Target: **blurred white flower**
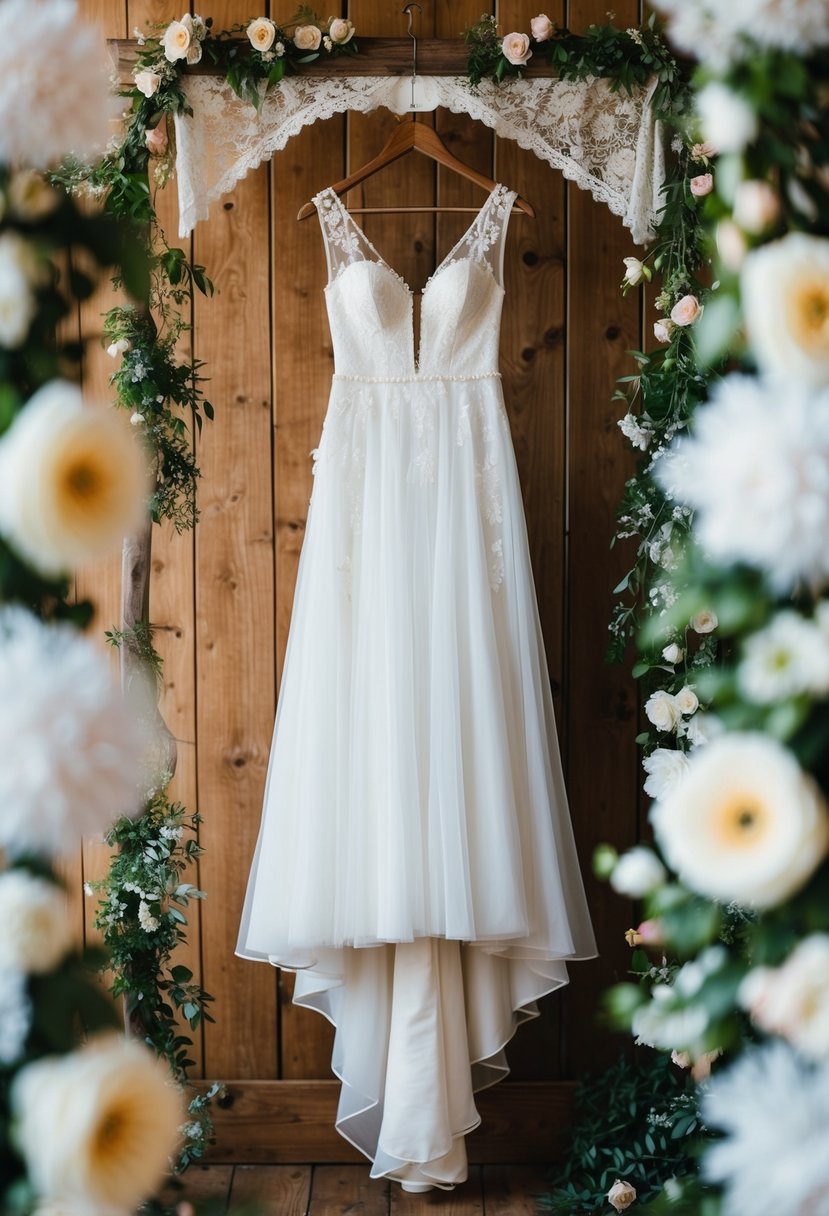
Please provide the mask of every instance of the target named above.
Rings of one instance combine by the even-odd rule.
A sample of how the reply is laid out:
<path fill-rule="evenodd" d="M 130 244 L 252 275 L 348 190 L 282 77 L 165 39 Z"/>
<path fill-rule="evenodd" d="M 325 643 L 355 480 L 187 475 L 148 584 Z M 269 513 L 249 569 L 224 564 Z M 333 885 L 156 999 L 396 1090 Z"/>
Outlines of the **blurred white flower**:
<path fill-rule="evenodd" d="M 716 229 L 716 243 L 718 252 L 724 266 L 733 273 L 737 273 L 743 265 L 748 249 L 746 238 L 741 228 L 731 219 L 726 218 L 719 222 Z"/>
<path fill-rule="evenodd" d="M 677 733 L 688 742 L 692 748 L 703 745 L 724 732 L 724 728 L 721 720 L 711 713 L 698 713 L 682 724 L 682 728 Z"/>
<path fill-rule="evenodd" d="M 54 969 L 72 949 L 75 935 L 65 893 L 57 884 L 20 869 L 10 869 L 0 874 L 0 924 L 4 928 L 0 937 L 0 969 L 15 969 L 23 973 L 34 974 L 46 973 Z"/>
<path fill-rule="evenodd" d="M 778 1042 L 759 1048 L 749 1048 L 726 1070 L 720 1071 L 709 1083 L 702 1102 L 702 1116 L 706 1125 L 724 1132 L 724 1138 L 707 1146 L 701 1170 L 706 1180 L 725 1185 L 723 1216 L 782 1216 L 829 1216 L 829 1155 L 827 1139 L 829 1124 L 829 1067 L 815 1068 L 806 1064 L 788 1045 Z"/>
<path fill-rule="evenodd" d="M 643 767 L 648 776 L 644 784 L 644 790 L 652 799 L 664 799 L 683 778 L 689 766 L 689 759 L 685 752 L 676 749 L 656 748 L 651 754 L 643 759 Z"/>
<path fill-rule="evenodd" d="M 768 704 L 805 693 L 824 695 L 829 692 L 829 642 L 819 625 L 792 610 L 783 610 L 763 629 L 748 637 L 743 644 L 742 657 L 737 669 L 738 686 L 744 697 L 757 704 Z"/>
<path fill-rule="evenodd" d="M 35 265 L 31 248 L 26 240 L 16 232 L 8 231 L 0 235 L 0 346 L 15 349 L 25 341 L 36 312 L 36 302 L 33 290 L 33 273 Z"/>
<path fill-rule="evenodd" d="M 141 1044 L 109 1037 L 93 1041 L 68 1055 L 42 1058 L 20 1070 L 12 1085 L 11 1102 L 16 1121 L 14 1134 L 39 1198 L 133 1210 L 143 1200 L 152 1195 L 169 1168 L 169 1157 L 176 1149 L 184 1110 L 182 1098 L 165 1065 Z"/>
<path fill-rule="evenodd" d="M 742 562 L 765 571 L 774 589 L 784 593 L 801 580 L 817 586 L 829 576 L 829 547 L 824 540 L 829 531 L 829 390 L 816 395 L 794 381 L 778 388 L 752 376 L 730 375 L 715 387 L 710 401 L 695 413 L 693 435 L 675 445 L 660 461 L 653 474 L 671 497 L 696 509 L 694 529 L 700 545 L 712 559 L 722 563 Z"/>
<path fill-rule="evenodd" d="M 754 1023 L 765 1032 L 782 1036 L 799 1050 L 812 1058 L 829 1062 L 829 934 L 812 934 L 799 942 L 781 967 L 755 967 L 746 977 L 740 988 L 739 999 L 741 1006 L 748 1011 Z"/>
<path fill-rule="evenodd" d="M 695 1058 L 687 1051 L 672 1051 L 671 1060 L 676 1066 L 682 1069 L 690 1070 L 695 1081 L 700 1082 L 707 1079 L 710 1075 L 713 1063 L 722 1055 L 722 1049 L 717 1049 L 713 1051 L 704 1052 Z"/>
<path fill-rule="evenodd" d="M 616 1179 L 607 1194 L 608 1201 L 616 1212 L 622 1212 L 628 1209 L 635 1201 L 637 1197 L 636 1188 L 626 1180 Z"/>
<path fill-rule="evenodd" d="M 696 892 L 719 901 L 760 908 L 774 906 L 799 891 L 829 850 L 829 811 L 817 785 L 782 745 L 761 733 L 734 733 L 723 735 L 693 753 L 685 778 L 651 808 L 651 819 L 664 856 L 683 882 Z"/>
<path fill-rule="evenodd" d="M 0 973 L 0 1064 L 11 1064 L 21 1056 L 31 1025 L 31 1004 L 28 996 L 26 978 L 23 973 L 14 968 L 1 968 Z"/>
<path fill-rule="evenodd" d="M 793 231 L 779 240 L 765 244 L 747 255 L 741 271 L 741 291 L 748 337 L 760 369 L 779 378 L 787 385 L 794 379 L 816 386 L 829 385 L 829 240 Z"/>
<path fill-rule="evenodd" d="M 693 1051 L 704 1035 L 709 1021 L 707 1012 L 700 1006 L 673 1007 L 674 994 L 670 986 L 658 983 L 651 991 L 651 1000 L 637 1009 L 632 1018 L 632 1030 L 637 1044 L 667 1051 L 676 1049 Z"/>
<path fill-rule="evenodd" d="M 60 195 L 39 172 L 29 169 L 24 169 L 13 174 L 8 185 L 8 200 L 10 208 L 14 215 L 26 221 L 37 221 L 54 211 L 60 200 Z"/>
<path fill-rule="evenodd" d="M 117 101 L 111 93 L 109 82 L 110 63 L 103 38 L 95 26 L 82 21 L 72 0 L 4 0 L 0 7 L 0 161 L 20 167 L 50 168 L 71 154 L 84 162 L 94 158 L 104 150 L 109 136 L 109 120 L 117 111 Z"/>
<path fill-rule="evenodd" d="M 759 126 L 757 113 L 744 98 L 719 81 L 711 81 L 701 89 L 696 98 L 696 108 L 705 140 L 713 144 L 720 153 L 739 153 L 758 136 Z"/>
<path fill-rule="evenodd" d="M 778 193 L 768 181 L 751 179 L 740 182 L 736 189 L 733 206 L 733 219 L 740 228 L 754 235 L 759 235 L 771 226 L 780 214 L 780 201 Z"/>
<path fill-rule="evenodd" d="M 4 740 L 4 756 L 0 771 L 0 846 L 13 856 L 31 853 L 52 857 L 62 855 L 79 844 L 82 836 L 104 832 L 119 814 L 134 814 L 139 809 L 138 764 L 142 749 L 138 730 L 111 675 L 107 658 L 69 626 L 47 626 L 22 609 L 8 608 L 0 611 L 0 735 Z"/>
<path fill-rule="evenodd" d="M 619 894 L 634 899 L 642 898 L 661 885 L 668 878 L 664 867 L 654 852 L 643 846 L 635 846 L 623 855 L 616 864 L 610 878 L 610 886 Z"/>
<path fill-rule="evenodd" d="M 670 731 L 674 730 L 681 716 L 681 711 L 674 696 L 665 690 L 660 689 L 651 694 L 645 705 L 645 714 L 649 721 L 660 731 Z"/>
<path fill-rule="evenodd" d="M 56 379 L 36 392 L 0 442 L 0 529 L 20 555 L 46 577 L 60 575 L 91 559 L 112 552 L 142 520 L 146 503 L 147 473 L 142 451 L 119 416 L 111 409 L 85 407 L 78 387 Z"/>
<path fill-rule="evenodd" d="M 829 28 L 825 0 L 654 0 L 654 7 L 668 18 L 670 39 L 677 47 L 714 66 L 721 66 L 730 60 L 741 61 L 755 51 L 757 46 L 795 51 L 804 54 L 829 42 Z"/>

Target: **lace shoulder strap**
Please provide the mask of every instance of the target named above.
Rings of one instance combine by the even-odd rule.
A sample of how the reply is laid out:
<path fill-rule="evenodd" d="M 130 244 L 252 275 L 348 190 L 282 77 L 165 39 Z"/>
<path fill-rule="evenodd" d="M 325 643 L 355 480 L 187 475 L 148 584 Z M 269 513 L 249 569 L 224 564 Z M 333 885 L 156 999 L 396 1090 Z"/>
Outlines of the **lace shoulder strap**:
<path fill-rule="evenodd" d="M 503 284 L 503 267 L 507 230 L 516 192 L 498 183 L 471 226 L 452 251 L 447 261 L 465 258 L 489 265 L 497 283 Z"/>
<path fill-rule="evenodd" d="M 335 192 L 329 187 L 312 198 L 319 216 L 326 254 L 329 282 L 333 281 L 347 266 L 356 261 L 373 260 L 374 251 L 361 229 L 353 220 Z"/>

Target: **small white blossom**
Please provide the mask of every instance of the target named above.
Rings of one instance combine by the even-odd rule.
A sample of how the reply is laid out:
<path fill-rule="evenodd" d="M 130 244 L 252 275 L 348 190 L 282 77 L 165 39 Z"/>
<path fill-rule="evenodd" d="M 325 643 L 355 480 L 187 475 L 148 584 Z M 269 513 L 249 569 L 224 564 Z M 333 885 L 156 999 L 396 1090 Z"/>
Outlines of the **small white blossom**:
<path fill-rule="evenodd" d="M 142 929 L 147 933 L 151 933 L 157 931 L 160 926 L 159 920 L 151 914 L 148 904 L 142 899 L 139 904 L 138 915 L 138 919 Z"/>
<path fill-rule="evenodd" d="M 647 449 L 653 438 L 653 431 L 647 419 L 629 413 L 617 423 L 623 434 L 631 443 L 634 447 L 643 451 Z"/>

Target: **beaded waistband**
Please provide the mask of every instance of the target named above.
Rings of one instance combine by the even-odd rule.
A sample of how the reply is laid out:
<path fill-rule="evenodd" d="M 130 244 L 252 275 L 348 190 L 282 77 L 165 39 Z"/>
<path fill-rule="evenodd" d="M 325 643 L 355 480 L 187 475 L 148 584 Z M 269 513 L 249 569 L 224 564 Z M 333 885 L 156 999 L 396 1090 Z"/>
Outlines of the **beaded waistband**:
<path fill-rule="evenodd" d="M 449 382 L 465 382 L 478 381 L 493 378 L 500 378 L 501 374 L 498 370 L 482 373 L 463 375 L 426 375 L 414 374 L 406 376 L 368 376 L 334 373 L 333 381 L 378 384 L 426 383 Z"/>

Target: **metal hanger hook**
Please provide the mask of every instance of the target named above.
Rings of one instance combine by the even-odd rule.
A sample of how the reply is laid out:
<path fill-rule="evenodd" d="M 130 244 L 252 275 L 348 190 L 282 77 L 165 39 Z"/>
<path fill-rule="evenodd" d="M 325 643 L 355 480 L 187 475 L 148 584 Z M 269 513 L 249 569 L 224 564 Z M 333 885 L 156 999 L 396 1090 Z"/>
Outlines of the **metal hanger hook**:
<path fill-rule="evenodd" d="M 407 31 L 413 42 L 412 77 L 412 109 L 416 109 L 416 93 L 415 93 L 417 73 L 417 37 L 413 29 L 413 17 L 412 10 L 416 8 L 421 15 L 423 10 L 422 4 L 417 2 L 417 0 L 411 0 L 401 9 L 402 13 L 406 14 L 408 19 L 408 27 Z"/>

